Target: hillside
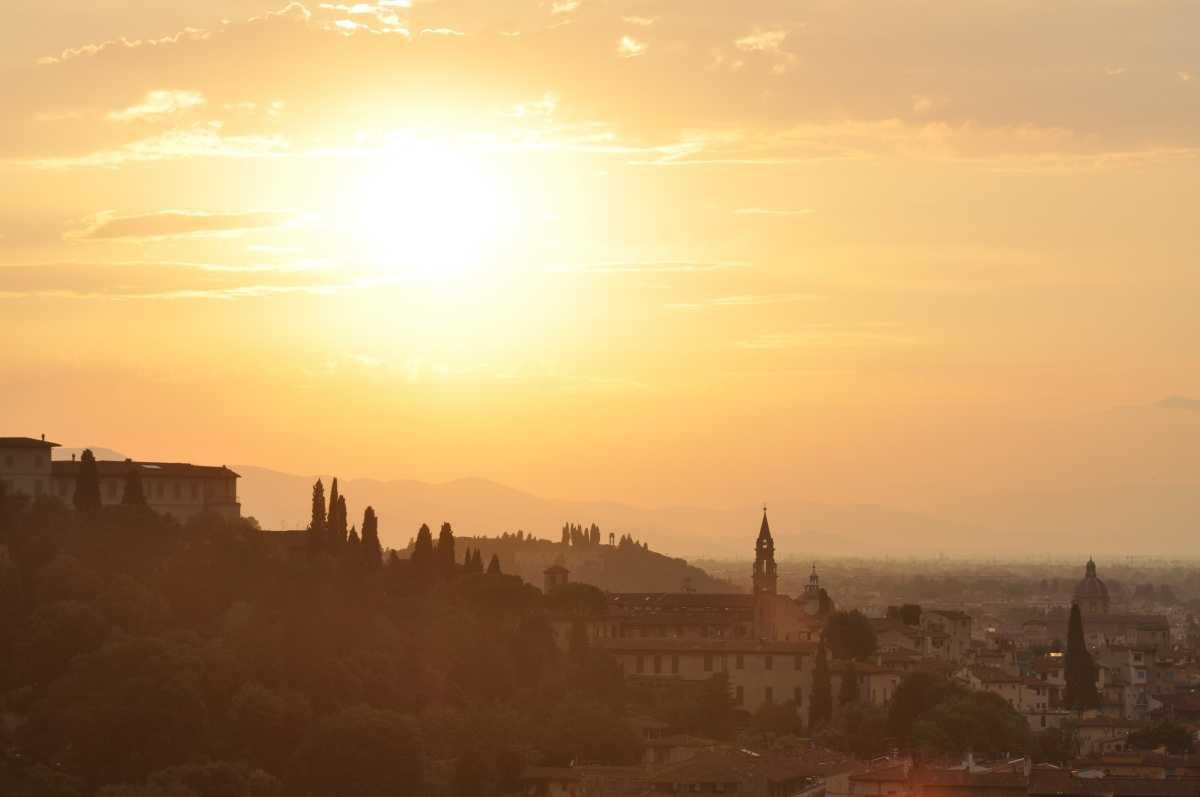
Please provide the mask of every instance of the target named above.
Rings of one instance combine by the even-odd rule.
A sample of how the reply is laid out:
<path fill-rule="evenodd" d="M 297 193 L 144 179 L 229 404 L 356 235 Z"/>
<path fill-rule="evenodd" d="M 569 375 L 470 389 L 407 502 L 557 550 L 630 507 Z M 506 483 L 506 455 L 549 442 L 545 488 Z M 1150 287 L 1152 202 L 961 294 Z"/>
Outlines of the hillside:
<path fill-rule="evenodd" d="M 589 584 L 611 592 L 669 592 L 690 590 L 703 593 L 739 591 L 731 583 L 713 577 L 700 568 L 689 565 L 686 560 L 665 555 L 635 545 L 574 547 L 551 541 L 487 537 L 460 537 L 456 538 L 456 549 L 479 548 L 486 562 L 494 554 L 498 556 L 504 573 L 518 575 L 528 583 L 540 587 L 543 581 L 543 571 L 552 564 L 561 564 L 571 571 L 570 580 Z"/>

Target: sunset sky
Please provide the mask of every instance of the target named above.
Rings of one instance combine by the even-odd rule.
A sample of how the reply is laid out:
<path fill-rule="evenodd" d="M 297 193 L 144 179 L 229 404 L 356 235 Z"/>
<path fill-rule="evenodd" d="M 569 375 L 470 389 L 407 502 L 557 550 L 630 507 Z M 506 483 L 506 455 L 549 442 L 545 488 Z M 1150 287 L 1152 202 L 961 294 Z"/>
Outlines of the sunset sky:
<path fill-rule="evenodd" d="M 1152 406 L 1168 396 L 1200 397 L 1200 2 L 1112 0 L 907 1 L 411 0 L 281 5 L 281 0 L 41 0 L 6 9 L 0 53 L 0 435 L 40 435 L 68 445 L 103 445 L 143 457 L 433 481 L 478 475 L 551 497 L 715 506 L 790 497 L 936 510 L 975 494 L 1197 479 L 1200 405 Z"/>

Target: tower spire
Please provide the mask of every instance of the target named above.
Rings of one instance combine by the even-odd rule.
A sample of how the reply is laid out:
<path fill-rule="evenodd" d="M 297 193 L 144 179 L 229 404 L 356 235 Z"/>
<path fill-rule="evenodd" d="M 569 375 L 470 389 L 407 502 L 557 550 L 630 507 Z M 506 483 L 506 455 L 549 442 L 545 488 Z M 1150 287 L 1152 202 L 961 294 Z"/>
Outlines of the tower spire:
<path fill-rule="evenodd" d="M 774 554 L 774 544 L 767 515 L 767 509 L 764 504 L 763 516 L 758 537 L 756 543 L 756 553 L 753 571 L 753 585 L 755 593 L 763 592 L 775 594 L 777 586 L 777 569 Z"/>

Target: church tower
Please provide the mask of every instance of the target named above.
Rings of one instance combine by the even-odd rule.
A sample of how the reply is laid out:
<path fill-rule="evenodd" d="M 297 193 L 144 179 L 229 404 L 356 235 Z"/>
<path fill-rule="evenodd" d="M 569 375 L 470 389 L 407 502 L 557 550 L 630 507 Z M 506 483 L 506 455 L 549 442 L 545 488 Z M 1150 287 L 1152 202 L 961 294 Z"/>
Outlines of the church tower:
<path fill-rule="evenodd" d="M 777 571 L 774 553 L 774 544 L 766 513 L 765 507 L 759 534 L 756 543 L 756 556 L 753 571 L 753 586 L 755 594 L 762 593 L 776 594 L 777 585 Z"/>

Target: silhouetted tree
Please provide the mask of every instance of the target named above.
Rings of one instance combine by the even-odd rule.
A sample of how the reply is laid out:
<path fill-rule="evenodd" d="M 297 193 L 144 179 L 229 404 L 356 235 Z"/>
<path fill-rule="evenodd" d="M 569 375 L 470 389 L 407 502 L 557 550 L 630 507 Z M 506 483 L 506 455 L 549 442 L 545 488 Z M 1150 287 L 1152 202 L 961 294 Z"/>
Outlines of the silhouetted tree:
<path fill-rule="evenodd" d="M 1081 612 L 1078 604 L 1073 602 L 1069 619 L 1067 643 L 1064 665 L 1065 686 L 1063 694 L 1063 702 L 1069 709 L 1080 710 L 1097 707 L 1100 703 L 1095 681 L 1096 671 L 1091 655 L 1087 649 L 1084 633 Z"/>
<path fill-rule="evenodd" d="M 568 524 L 564 524 L 562 528 L 561 543 L 564 545 L 569 545 L 571 541 L 570 536 L 570 528 Z"/>
<path fill-rule="evenodd" d="M 361 541 L 357 531 L 357 527 L 352 527 L 348 535 L 346 543 L 352 557 L 359 558 L 361 546 Z"/>
<path fill-rule="evenodd" d="M 889 733 L 905 742 L 910 740 L 915 722 L 923 712 L 963 693 L 963 689 L 944 677 L 931 672 L 914 672 L 905 676 L 897 688 L 889 705 L 888 724 Z"/>
<path fill-rule="evenodd" d="M 378 519 L 372 506 L 368 506 L 364 513 L 362 528 L 362 551 L 363 557 L 369 567 L 373 569 L 379 567 L 382 563 L 382 549 L 378 533 Z"/>
<path fill-rule="evenodd" d="M 322 482 L 319 478 L 314 484 L 312 490 L 312 500 L 310 524 L 308 530 L 310 547 L 317 548 L 324 547 L 326 532 L 326 508 L 324 487 Z"/>
<path fill-rule="evenodd" d="M 336 546 L 346 541 L 348 521 L 344 496 L 340 495 L 338 480 L 335 476 L 331 484 L 328 513 L 326 524 L 327 532 L 326 536 L 330 544 Z"/>
<path fill-rule="evenodd" d="M 876 649 L 876 636 L 870 621 L 858 611 L 836 612 L 829 617 L 823 633 L 823 640 L 828 646 L 830 652 L 834 659 L 865 661 Z"/>
<path fill-rule="evenodd" d="M 86 513 L 98 511 L 102 505 L 99 474 L 94 454 L 90 449 L 86 449 L 82 454 L 76 480 L 73 504 L 77 511 Z"/>
<path fill-rule="evenodd" d="M 339 495 L 336 504 L 336 511 L 333 520 L 330 524 L 330 537 L 335 545 L 339 545 L 346 542 L 347 537 L 348 513 L 346 499 L 344 495 Z"/>
<path fill-rule="evenodd" d="M 809 721 L 810 733 L 825 726 L 829 721 L 832 715 L 833 703 L 831 681 L 825 644 L 822 640 L 818 645 L 813 676 L 812 694 L 809 706 Z"/>
<path fill-rule="evenodd" d="M 447 577 L 453 575 L 456 563 L 455 542 L 451 524 L 444 522 L 441 527 L 437 543 L 436 551 L 437 569 L 442 576 Z"/>
<path fill-rule="evenodd" d="M 1183 726 L 1166 723 L 1162 723 L 1152 727 L 1130 733 L 1126 739 L 1126 749 L 1139 750 L 1154 750 L 1161 747 L 1166 749 L 1168 753 L 1175 755 L 1190 755 L 1194 753 L 1194 742 L 1187 728 Z"/>
<path fill-rule="evenodd" d="M 481 550 L 477 548 L 474 550 L 472 567 L 471 572 L 478 575 L 482 575 L 485 571 L 484 563 L 483 563 Z"/>
<path fill-rule="evenodd" d="M 498 554 L 493 554 L 489 562 L 487 569 L 487 575 L 502 575 Z"/>
<path fill-rule="evenodd" d="M 843 672 L 839 690 L 838 701 L 840 705 L 846 705 L 858 701 L 860 694 L 859 681 L 853 660 L 847 664 L 846 670 Z"/>
<path fill-rule="evenodd" d="M 432 534 L 428 525 L 422 523 L 416 539 L 411 557 L 411 562 L 414 569 L 420 576 L 428 576 L 433 573 L 435 566 L 435 555 Z"/>
<path fill-rule="evenodd" d="M 699 731 L 710 738 L 725 740 L 732 738 L 736 730 L 737 721 L 731 686 L 727 672 L 717 672 L 704 682 L 701 688 L 699 699 Z"/>
<path fill-rule="evenodd" d="M 919 626 L 922 612 L 922 607 L 918 604 L 907 603 L 899 606 L 889 606 L 887 610 L 887 618 L 893 620 L 899 620 L 909 626 Z"/>
<path fill-rule="evenodd" d="M 146 506 L 146 501 L 140 471 L 136 464 L 129 462 L 126 475 L 122 500 L 122 505 L 133 506 Z"/>

